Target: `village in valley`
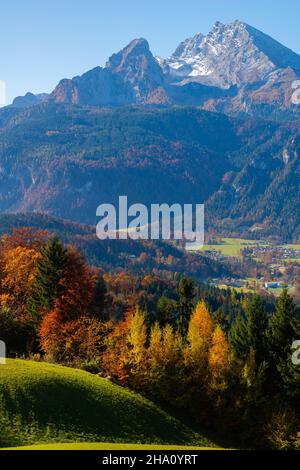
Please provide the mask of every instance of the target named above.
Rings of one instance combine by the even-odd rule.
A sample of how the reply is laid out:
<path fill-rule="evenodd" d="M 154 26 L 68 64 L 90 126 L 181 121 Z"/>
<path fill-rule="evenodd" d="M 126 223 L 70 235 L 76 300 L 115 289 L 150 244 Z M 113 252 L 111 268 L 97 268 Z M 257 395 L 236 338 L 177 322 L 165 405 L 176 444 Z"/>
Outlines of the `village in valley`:
<path fill-rule="evenodd" d="M 236 277 L 229 277 L 210 279 L 208 283 L 219 287 L 230 288 L 242 291 L 259 291 L 263 290 L 276 296 L 280 294 L 285 287 L 292 293 L 298 288 L 297 281 L 297 276 L 299 279 L 300 265 L 300 245 L 293 244 L 287 245 L 282 245 L 275 241 L 265 240 L 250 240 L 235 238 L 211 238 L 202 250 L 204 254 L 214 260 L 225 263 L 234 262 L 241 265 L 241 271 L 244 271 L 244 276 Z"/>

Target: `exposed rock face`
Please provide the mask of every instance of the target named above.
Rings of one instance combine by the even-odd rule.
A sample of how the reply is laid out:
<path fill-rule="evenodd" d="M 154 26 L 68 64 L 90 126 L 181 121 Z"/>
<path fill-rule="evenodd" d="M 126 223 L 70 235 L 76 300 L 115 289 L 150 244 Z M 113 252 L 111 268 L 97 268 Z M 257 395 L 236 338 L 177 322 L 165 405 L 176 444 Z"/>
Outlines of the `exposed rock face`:
<path fill-rule="evenodd" d="M 239 20 L 227 25 L 217 22 L 206 36 L 200 33 L 182 42 L 169 59 L 152 56 L 147 40 L 142 38 L 134 40 L 118 53 L 112 55 L 104 67 L 97 67 L 81 76 L 62 80 L 49 96 L 28 94 L 24 97 L 15 99 L 13 106 L 28 107 L 45 100 L 54 102 L 103 107 L 109 107 L 129 105 L 182 105 L 195 106 L 236 116 L 248 115 L 270 119 L 291 119 L 300 117 L 300 107 L 292 103 L 292 83 L 300 77 L 300 56 L 265 34 Z"/>
<path fill-rule="evenodd" d="M 114 76 L 109 70 L 98 67 L 81 76 L 70 79 L 65 79 L 61 81 L 49 97 L 49 101 L 54 101 L 58 103 L 66 103 L 96 106 L 119 106 L 132 103 L 134 96 L 131 88 L 116 75 Z"/>
<path fill-rule="evenodd" d="M 207 36 L 198 33 L 193 37 L 181 43 L 174 53 L 166 62 L 169 67 L 170 76 L 176 79 L 187 79 L 222 88 L 228 88 L 235 85 L 240 86 L 257 82 L 268 78 L 270 74 L 278 69 L 290 67 L 300 72 L 300 57 L 265 34 L 242 22 L 237 21 L 227 25 L 217 22 Z"/>
<path fill-rule="evenodd" d="M 300 75 L 300 56 L 265 34 L 242 22 L 237 21 L 227 25 L 217 22 L 207 37 L 199 33 L 181 43 L 169 59 L 160 62 L 166 76 L 171 83 L 176 82 L 178 86 L 184 86 L 188 83 L 193 82 L 233 91 L 228 95 L 216 100 L 212 95 L 202 106 L 203 108 L 237 115 L 246 113 L 267 118 L 290 117 L 294 113 L 299 117 L 299 110 L 291 103 L 292 84 Z"/>
<path fill-rule="evenodd" d="M 80 77 L 76 77 L 71 80 L 62 80 L 51 95 L 49 99 L 57 102 L 61 102 L 85 105 L 104 106 L 116 106 L 136 103 L 141 104 L 153 103 L 151 104 L 168 103 L 167 95 L 163 87 L 164 83 L 164 77 L 160 67 L 150 51 L 148 43 L 145 39 L 136 39 L 118 53 L 111 56 L 105 68 L 98 67 L 88 72 Z"/>
<path fill-rule="evenodd" d="M 106 65 L 107 69 L 111 71 L 114 75 L 118 75 L 123 81 L 131 86 L 134 92 L 136 103 L 142 103 L 153 102 L 153 96 L 161 96 L 157 102 L 164 102 L 168 101 L 163 92 L 164 82 L 164 76 L 161 68 L 150 51 L 148 42 L 144 39 L 135 39 L 130 44 L 117 54 L 112 55 Z"/>

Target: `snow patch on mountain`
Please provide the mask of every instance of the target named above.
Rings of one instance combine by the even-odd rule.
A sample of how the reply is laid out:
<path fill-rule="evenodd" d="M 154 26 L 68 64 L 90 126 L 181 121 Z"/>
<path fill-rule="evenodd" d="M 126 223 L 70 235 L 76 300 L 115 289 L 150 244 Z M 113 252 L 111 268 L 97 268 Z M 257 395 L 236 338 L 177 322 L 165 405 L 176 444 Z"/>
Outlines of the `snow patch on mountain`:
<path fill-rule="evenodd" d="M 295 67 L 300 69 L 300 56 L 285 47 L 265 34 L 242 22 L 236 21 L 227 25 L 217 22 L 206 36 L 200 33 L 182 42 L 171 56 L 163 64 L 164 73 L 168 73 L 171 81 L 189 80 L 226 89 L 231 87 L 254 83 L 265 79 L 279 67 L 286 67 L 288 63 Z"/>

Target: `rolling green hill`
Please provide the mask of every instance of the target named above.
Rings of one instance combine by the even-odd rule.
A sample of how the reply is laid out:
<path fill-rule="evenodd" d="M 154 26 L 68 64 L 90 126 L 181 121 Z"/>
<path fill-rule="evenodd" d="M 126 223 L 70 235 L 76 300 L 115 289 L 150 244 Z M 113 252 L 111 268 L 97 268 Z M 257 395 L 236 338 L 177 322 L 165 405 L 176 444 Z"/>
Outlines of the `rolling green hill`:
<path fill-rule="evenodd" d="M 28 446 L 15 447 L 11 448 L 6 448 L 0 449 L 0 451 L 13 451 L 17 450 L 40 451 L 84 451 L 90 451 L 107 450 L 116 451 L 121 450 L 125 451 L 130 450 L 200 450 L 223 450 L 223 448 L 199 446 L 171 445 L 140 444 L 106 443 L 97 443 L 95 442 L 91 443 L 85 442 L 87 443 L 57 443 Z"/>
<path fill-rule="evenodd" d="M 14 447 L 30 445 L 61 443 L 95 443 L 179 445 L 214 447 L 213 443 L 193 431 L 149 401 L 139 395 L 86 372 L 55 365 L 18 360 L 8 360 L 6 365 L 0 366 L 0 447 Z"/>

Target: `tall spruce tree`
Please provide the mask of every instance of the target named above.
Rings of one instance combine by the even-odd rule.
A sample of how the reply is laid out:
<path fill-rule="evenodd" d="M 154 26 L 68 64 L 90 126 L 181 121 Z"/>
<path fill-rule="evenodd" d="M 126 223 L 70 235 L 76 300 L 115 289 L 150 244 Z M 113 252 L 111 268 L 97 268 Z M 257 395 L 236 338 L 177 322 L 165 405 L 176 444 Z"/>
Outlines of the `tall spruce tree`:
<path fill-rule="evenodd" d="M 46 244 L 41 250 L 41 258 L 38 263 L 37 270 L 37 275 L 33 289 L 33 293 L 29 303 L 29 309 L 35 322 L 38 322 L 41 309 L 51 310 L 55 299 L 59 294 L 60 287 L 59 282 L 63 276 L 67 263 L 68 255 L 66 250 L 58 237 L 51 237 Z"/>
<path fill-rule="evenodd" d="M 106 307 L 106 303 L 107 287 L 104 279 L 102 275 L 99 275 L 96 282 L 94 289 L 94 300 L 92 306 L 92 312 L 95 317 L 104 322 L 109 320 L 109 315 Z"/>
<path fill-rule="evenodd" d="M 299 320 L 296 313 L 296 308 L 292 298 L 285 289 L 278 299 L 276 306 L 276 311 L 270 321 L 268 336 L 271 352 L 274 362 L 278 364 L 281 360 L 285 360 L 291 353 L 291 347 L 294 340 L 299 339 Z"/>
<path fill-rule="evenodd" d="M 187 331 L 191 315 L 193 308 L 193 299 L 195 295 L 194 284 L 193 280 L 190 278 L 181 278 L 178 288 L 179 300 L 179 314 L 178 327 L 179 331 L 182 336 L 186 336 Z"/>
<path fill-rule="evenodd" d="M 274 374 L 274 378 L 280 392 L 285 392 L 289 397 L 300 396 L 300 389 L 299 385 L 300 373 L 299 366 L 292 363 L 292 348 L 294 341 L 300 339 L 300 322 L 296 311 L 296 307 L 291 296 L 289 295 L 287 290 L 284 290 L 277 302 L 276 307 L 276 311 L 270 321 L 268 335 L 268 339 L 272 369 Z"/>
<path fill-rule="evenodd" d="M 250 349 L 248 336 L 247 333 L 247 322 L 245 317 L 240 313 L 236 318 L 230 330 L 229 335 L 229 342 L 237 357 L 244 360 L 246 359 Z"/>
<path fill-rule="evenodd" d="M 265 305 L 261 297 L 255 295 L 249 302 L 246 309 L 247 315 L 247 332 L 249 344 L 251 348 L 255 351 L 255 359 L 257 364 L 261 364 L 267 360 L 267 351 L 266 338 L 268 323 L 268 319 L 266 311 Z"/>
<path fill-rule="evenodd" d="M 164 326 L 167 324 L 169 324 L 175 327 L 176 323 L 176 320 L 178 316 L 177 311 L 178 313 L 178 306 L 176 301 L 172 299 L 163 296 L 158 299 L 156 308 L 157 314 L 156 318 L 160 326 Z"/>
<path fill-rule="evenodd" d="M 255 360 L 258 365 L 267 360 L 266 349 L 266 335 L 268 323 L 268 320 L 265 306 L 262 300 L 259 296 L 254 296 L 249 300 L 245 310 L 245 317 L 239 314 L 232 327 L 229 335 L 230 343 L 238 357 L 245 360 L 248 356 L 251 349 L 255 352 Z"/>

